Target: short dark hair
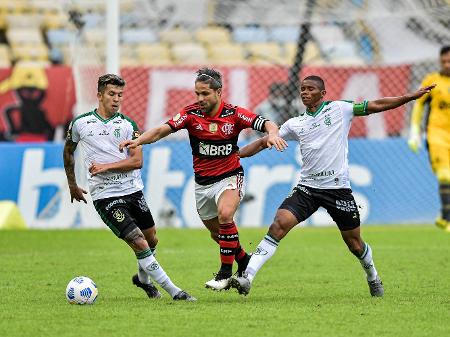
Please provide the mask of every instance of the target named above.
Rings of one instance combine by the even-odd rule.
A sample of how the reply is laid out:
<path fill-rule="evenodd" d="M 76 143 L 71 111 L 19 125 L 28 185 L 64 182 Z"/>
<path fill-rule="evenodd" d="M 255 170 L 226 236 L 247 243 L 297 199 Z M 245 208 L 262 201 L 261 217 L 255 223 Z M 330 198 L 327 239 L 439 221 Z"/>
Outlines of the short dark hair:
<path fill-rule="evenodd" d="M 124 79 L 123 80 L 120 76 L 113 74 L 106 74 L 101 76 L 100 76 L 98 80 L 98 92 L 104 92 L 104 91 L 109 83 L 110 84 L 121 87 L 124 87 L 126 83 Z"/>
<path fill-rule="evenodd" d="M 449 52 L 450 52 L 450 45 L 446 45 L 448 46 L 443 46 L 440 51 L 440 56 L 441 56 Z"/>
<path fill-rule="evenodd" d="M 210 68 L 205 67 L 196 71 L 197 75 L 195 82 L 201 82 L 208 83 L 211 89 L 218 90 L 216 89 L 222 88 L 222 77 L 221 73 L 215 70 Z"/>
<path fill-rule="evenodd" d="M 314 75 L 312 75 L 304 78 L 303 81 L 308 80 L 310 80 L 315 82 L 319 85 L 319 89 L 321 90 L 325 90 L 325 84 L 322 78 L 318 76 Z"/>

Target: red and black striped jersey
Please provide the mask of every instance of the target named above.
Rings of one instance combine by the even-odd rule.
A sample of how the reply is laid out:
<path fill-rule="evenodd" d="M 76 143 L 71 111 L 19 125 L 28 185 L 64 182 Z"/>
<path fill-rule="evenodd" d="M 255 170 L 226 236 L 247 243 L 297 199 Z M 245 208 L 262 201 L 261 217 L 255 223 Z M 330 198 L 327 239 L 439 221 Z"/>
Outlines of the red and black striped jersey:
<path fill-rule="evenodd" d="M 237 145 L 238 137 L 242 129 L 251 128 L 258 131 L 264 131 L 264 125 L 267 119 L 244 108 L 226 103 L 222 101 L 216 115 L 211 117 L 203 113 L 197 103 L 187 106 L 171 119 L 167 123 L 175 132 L 181 129 L 187 129 L 192 150 L 195 180 L 198 184 L 205 185 L 213 183 L 235 174 L 243 172 L 237 152 L 239 149 Z"/>

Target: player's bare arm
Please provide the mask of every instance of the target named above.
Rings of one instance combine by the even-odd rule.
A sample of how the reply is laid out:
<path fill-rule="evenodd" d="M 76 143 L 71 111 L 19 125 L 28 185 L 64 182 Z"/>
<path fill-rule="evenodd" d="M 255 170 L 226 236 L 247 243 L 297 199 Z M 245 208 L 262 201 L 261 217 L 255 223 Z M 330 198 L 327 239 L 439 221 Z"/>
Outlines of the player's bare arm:
<path fill-rule="evenodd" d="M 261 138 L 256 140 L 249 144 L 243 147 L 239 150 L 239 155 L 241 158 L 250 157 L 254 155 L 267 148 L 268 146 L 268 140 L 267 140 L 269 136 L 265 136 Z"/>
<path fill-rule="evenodd" d="M 266 121 L 264 126 L 265 130 L 268 134 L 269 135 L 263 138 L 266 138 L 266 145 L 269 149 L 273 146 L 277 149 L 275 150 L 281 151 L 285 150 L 288 146 L 287 142 L 283 139 L 284 138 L 279 137 L 279 131 L 278 127 L 275 123 L 270 121 Z"/>
<path fill-rule="evenodd" d="M 133 149 L 140 145 L 149 144 L 153 143 L 167 136 L 173 132 L 172 128 L 168 124 L 164 124 L 160 126 L 146 131 L 141 135 L 137 138 L 133 140 L 127 140 L 120 143 L 119 148 L 120 151 L 123 151 L 123 148 Z"/>
<path fill-rule="evenodd" d="M 133 149 L 129 149 L 129 156 L 125 159 L 117 162 L 102 164 L 98 163 L 94 163 L 89 167 L 89 171 L 93 176 L 103 172 L 112 171 L 125 172 L 137 169 L 141 169 L 143 162 L 142 147 L 140 146 Z"/>
<path fill-rule="evenodd" d="M 74 153 L 76 148 L 77 144 L 68 139 L 65 144 L 63 155 L 64 166 L 67 179 L 69 187 L 71 198 L 72 204 L 74 199 L 79 202 L 84 201 L 86 204 L 87 202 L 83 194 L 87 194 L 87 191 L 79 187 L 76 182 L 76 178 L 74 169 L 75 165 Z"/>
<path fill-rule="evenodd" d="M 367 111 L 370 115 L 370 113 L 375 113 L 396 108 L 406 103 L 416 99 L 430 92 L 436 85 L 435 84 L 421 88 L 415 92 L 410 93 L 402 96 L 392 97 L 387 97 L 368 102 L 367 107 Z"/>

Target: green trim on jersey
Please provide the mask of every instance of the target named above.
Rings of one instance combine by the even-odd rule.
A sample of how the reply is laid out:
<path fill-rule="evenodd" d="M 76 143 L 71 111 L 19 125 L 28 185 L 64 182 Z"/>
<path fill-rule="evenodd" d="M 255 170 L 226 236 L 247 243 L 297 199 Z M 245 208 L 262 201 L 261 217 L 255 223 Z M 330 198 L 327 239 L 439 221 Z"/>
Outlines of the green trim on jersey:
<path fill-rule="evenodd" d="M 90 116 L 88 115 L 93 115 L 94 111 L 90 111 L 90 112 L 85 113 L 78 116 L 73 119 L 71 123 L 71 125 L 72 127 L 76 120 L 83 118 L 84 117 Z"/>
<path fill-rule="evenodd" d="M 306 114 L 310 115 L 308 116 L 316 117 L 322 110 L 325 106 L 332 102 L 333 101 L 323 101 L 321 105 L 315 110 L 317 111 L 312 112 L 308 110 L 308 107 L 306 110 Z"/>
<path fill-rule="evenodd" d="M 356 116 L 365 116 L 369 114 L 367 111 L 368 100 L 365 100 L 361 103 L 354 103 L 353 106 L 353 114 Z"/>
<path fill-rule="evenodd" d="M 95 116 L 101 121 L 106 124 L 106 123 L 115 118 L 119 116 L 120 115 L 119 113 L 115 113 L 114 115 L 107 119 L 105 119 L 97 113 L 97 109 L 94 109 L 93 112 L 94 116 Z"/>
<path fill-rule="evenodd" d="M 132 139 L 133 140 L 139 137 L 141 133 L 140 132 L 136 122 L 129 117 L 121 113 L 120 114 L 121 118 L 125 119 L 126 120 L 131 124 L 133 128 Z"/>

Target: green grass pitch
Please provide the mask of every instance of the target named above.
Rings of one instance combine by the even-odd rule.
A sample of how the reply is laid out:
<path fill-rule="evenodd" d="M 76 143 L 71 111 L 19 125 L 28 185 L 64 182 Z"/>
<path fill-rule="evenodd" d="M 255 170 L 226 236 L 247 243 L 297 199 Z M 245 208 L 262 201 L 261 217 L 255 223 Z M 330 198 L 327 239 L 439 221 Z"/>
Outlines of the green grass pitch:
<path fill-rule="evenodd" d="M 375 263 L 385 285 L 385 298 L 370 298 L 363 272 L 358 262 L 347 250 L 336 228 L 312 228 L 294 229 L 282 242 L 276 254 L 259 272 L 248 297 L 239 296 L 234 290 L 219 293 L 205 289 L 203 285 L 219 267 L 218 246 L 210 240 L 206 230 L 160 229 L 157 258 L 174 282 L 198 298 L 196 303 L 173 302 L 165 292 L 160 300 L 149 300 L 143 291 L 133 286 L 130 280 L 136 269 L 136 260 L 130 249 L 107 230 L 11 231 L 0 231 L 0 336 L 10 337 L 23 336 L 224 336 L 408 336 L 450 336 L 450 234 L 430 226 L 363 226 L 363 237 L 373 247 Z M 69 305 L 65 298 L 65 289 L 69 279 L 82 274 L 93 279 L 99 288 L 99 296 L 94 306 Z M 262 229 L 240 229 L 241 241 L 247 250 L 253 251 L 267 230 Z"/>

